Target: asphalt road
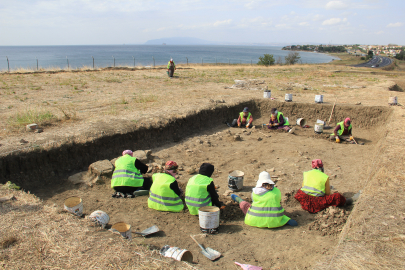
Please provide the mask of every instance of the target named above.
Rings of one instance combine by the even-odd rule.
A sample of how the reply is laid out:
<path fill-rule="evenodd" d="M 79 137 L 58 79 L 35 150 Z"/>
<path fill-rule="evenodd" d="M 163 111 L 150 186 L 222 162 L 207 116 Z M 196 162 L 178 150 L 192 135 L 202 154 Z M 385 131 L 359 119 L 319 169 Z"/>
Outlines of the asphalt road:
<path fill-rule="evenodd" d="M 393 60 L 387 57 L 377 56 L 373 56 L 373 58 L 368 61 L 368 62 L 356 65 L 353 67 L 366 67 L 379 68 L 384 67 L 390 65 L 393 61 Z"/>

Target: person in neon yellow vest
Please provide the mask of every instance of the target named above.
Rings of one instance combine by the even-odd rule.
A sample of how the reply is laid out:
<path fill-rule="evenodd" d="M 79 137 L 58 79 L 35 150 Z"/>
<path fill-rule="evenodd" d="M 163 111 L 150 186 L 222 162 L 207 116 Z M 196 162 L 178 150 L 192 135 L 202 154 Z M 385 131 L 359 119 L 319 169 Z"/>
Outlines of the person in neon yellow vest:
<path fill-rule="evenodd" d="M 296 221 L 284 215 L 284 209 L 281 205 L 281 192 L 275 185 L 270 176 L 265 170 L 259 174 L 259 178 L 256 184 L 256 187 L 252 189 L 252 204 L 242 200 L 238 195 L 232 193 L 231 198 L 236 202 L 238 202 L 241 209 L 245 215 L 245 224 L 256 227 L 273 228 L 281 227 L 287 224 L 291 226 L 297 226 L 298 224 Z"/>
<path fill-rule="evenodd" d="M 231 124 L 226 121 L 224 122 L 230 127 L 241 127 L 252 128 L 253 117 L 251 113 L 249 112 L 249 108 L 247 107 L 245 107 L 242 112 L 239 113 L 239 115 L 238 119 L 234 119 L 232 123 Z"/>
<path fill-rule="evenodd" d="M 185 202 L 188 208 L 191 215 L 197 215 L 200 213 L 198 211 L 200 207 L 209 206 L 215 205 L 219 208 L 223 207 L 222 206 L 222 202 L 219 201 L 219 197 L 215 189 L 215 185 L 211 177 L 214 171 L 214 166 L 209 163 L 203 163 L 200 167 L 198 174 L 189 179 L 186 189 L 185 196 Z"/>
<path fill-rule="evenodd" d="M 347 118 L 343 121 L 338 123 L 334 131 L 335 132 L 330 135 L 330 139 L 331 139 L 335 138 L 336 142 L 336 143 L 340 143 L 341 140 L 344 140 L 350 143 L 356 143 L 354 142 L 354 138 L 352 135 L 352 128 L 351 119 L 349 118 Z"/>
<path fill-rule="evenodd" d="M 164 173 L 156 173 L 152 175 L 153 183 L 150 189 L 150 195 L 148 201 L 148 207 L 159 211 L 180 212 L 185 207 L 181 198 L 182 192 L 178 185 L 178 183 L 175 178 L 177 172 L 178 166 L 176 162 L 172 161 L 169 161 L 165 163 Z"/>
<path fill-rule="evenodd" d="M 175 69 L 176 71 L 176 66 L 173 60 L 174 59 L 170 59 L 169 63 L 168 61 L 167 69 L 167 73 L 170 78 L 173 77 L 174 73 Z"/>
<path fill-rule="evenodd" d="M 135 157 L 133 157 L 133 152 L 130 150 L 124 150 L 121 157 L 118 158 L 115 162 L 115 169 L 113 173 L 111 182 L 111 186 L 116 192 L 111 196 L 117 198 L 126 197 L 131 198 L 135 197 L 134 192 L 142 190 L 149 190 L 152 184 L 151 178 L 142 176 L 148 171 L 148 166 Z"/>
<path fill-rule="evenodd" d="M 351 198 L 346 198 L 338 192 L 331 194 L 331 188 L 329 183 L 329 179 L 328 175 L 324 173 L 324 167 L 321 159 L 316 159 L 312 161 L 312 170 L 310 171 L 304 172 L 304 178 L 303 182 L 302 187 L 296 194 L 294 198 L 299 201 L 303 209 L 311 213 L 316 213 L 329 207 L 334 206 L 341 207 L 346 205 L 350 205 L 358 199 L 360 195 L 360 192 L 356 194 Z"/>
<path fill-rule="evenodd" d="M 273 130 L 282 129 L 288 132 L 292 133 L 294 130 L 289 127 L 289 123 L 288 118 L 284 117 L 283 113 L 278 111 L 276 108 L 272 108 L 271 111 L 271 116 L 269 122 L 269 124 L 267 124 L 268 128 L 269 129 Z"/>

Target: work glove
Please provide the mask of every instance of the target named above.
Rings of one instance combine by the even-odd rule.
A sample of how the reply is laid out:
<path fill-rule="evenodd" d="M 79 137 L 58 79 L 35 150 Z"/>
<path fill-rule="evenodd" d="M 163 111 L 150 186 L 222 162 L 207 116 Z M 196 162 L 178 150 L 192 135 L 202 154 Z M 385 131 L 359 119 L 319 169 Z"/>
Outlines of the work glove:
<path fill-rule="evenodd" d="M 352 136 L 350 136 L 349 140 L 352 141 L 354 140 L 354 137 Z"/>
<path fill-rule="evenodd" d="M 246 128 L 249 128 L 249 124 L 248 125 L 247 123 Z"/>
<path fill-rule="evenodd" d="M 338 136 L 336 136 L 336 143 L 340 143 L 340 140 Z"/>
<path fill-rule="evenodd" d="M 242 126 L 240 125 L 242 124 L 238 123 L 238 127 Z"/>

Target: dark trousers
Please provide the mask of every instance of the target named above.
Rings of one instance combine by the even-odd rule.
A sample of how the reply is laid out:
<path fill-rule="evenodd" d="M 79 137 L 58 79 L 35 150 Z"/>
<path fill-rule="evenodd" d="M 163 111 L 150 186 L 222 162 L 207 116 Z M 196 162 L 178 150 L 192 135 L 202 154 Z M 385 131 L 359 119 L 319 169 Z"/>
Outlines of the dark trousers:
<path fill-rule="evenodd" d="M 237 123 L 237 119 L 234 119 L 232 123 L 231 124 L 227 123 L 228 126 L 231 127 L 238 127 Z M 252 128 L 252 123 L 251 125 L 250 123 L 248 128 Z M 241 127 L 245 127 L 245 125 L 241 125 Z"/>
<path fill-rule="evenodd" d="M 124 194 L 131 194 L 136 191 L 139 190 L 150 190 L 151 184 L 152 186 L 152 181 L 150 177 L 144 177 L 144 181 L 143 186 L 139 187 L 125 186 L 118 186 L 114 187 L 114 189 L 116 192 L 120 192 Z"/>

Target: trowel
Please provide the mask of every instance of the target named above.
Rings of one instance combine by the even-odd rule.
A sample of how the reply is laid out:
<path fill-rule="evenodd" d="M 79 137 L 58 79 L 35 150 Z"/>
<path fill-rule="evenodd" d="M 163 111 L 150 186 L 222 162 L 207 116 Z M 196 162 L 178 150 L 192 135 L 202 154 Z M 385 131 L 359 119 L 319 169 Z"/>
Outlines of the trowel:
<path fill-rule="evenodd" d="M 146 229 L 141 232 L 133 232 L 135 233 L 143 236 L 144 237 L 148 235 L 149 235 L 159 232 L 159 228 L 155 225 L 153 225 L 153 226 Z"/>

